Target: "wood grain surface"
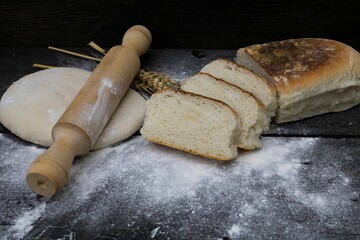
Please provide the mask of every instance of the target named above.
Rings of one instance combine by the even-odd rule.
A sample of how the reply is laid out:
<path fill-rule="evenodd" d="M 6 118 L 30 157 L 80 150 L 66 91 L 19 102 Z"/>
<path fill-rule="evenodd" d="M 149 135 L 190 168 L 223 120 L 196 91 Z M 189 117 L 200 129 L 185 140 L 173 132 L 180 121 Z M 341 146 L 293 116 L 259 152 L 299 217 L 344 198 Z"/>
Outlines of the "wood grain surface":
<path fill-rule="evenodd" d="M 84 46 L 89 40 L 93 40 L 104 46 L 112 46 L 120 43 L 123 32 L 134 24 L 142 24 L 148 27 L 153 34 L 154 39 L 153 48 L 177 48 L 234 49 L 251 44 L 290 38 L 307 37 L 320 37 L 329 38 L 345 42 L 358 50 L 360 49 L 360 28 L 358 27 L 360 2 L 355 0 L 346 1 L 330 0 L 313 1 L 309 0 L 299 1 L 199 1 L 137 1 L 133 0 L 125 1 L 108 0 L 104 1 L 73 1 L 67 0 L 43 1 L 39 0 L 31 1 L 14 1 L 6 0 L 0 2 L 0 45 L 33 46 L 45 46 L 49 45 L 66 46 Z"/>

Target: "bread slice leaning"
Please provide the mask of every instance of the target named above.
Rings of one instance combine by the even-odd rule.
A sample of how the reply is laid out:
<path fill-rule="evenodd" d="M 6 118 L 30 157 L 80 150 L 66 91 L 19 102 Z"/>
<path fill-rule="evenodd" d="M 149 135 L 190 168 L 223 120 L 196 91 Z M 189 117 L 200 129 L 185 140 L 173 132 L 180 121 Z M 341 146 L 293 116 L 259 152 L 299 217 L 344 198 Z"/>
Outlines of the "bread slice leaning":
<path fill-rule="evenodd" d="M 266 114 L 264 105 L 249 93 L 234 85 L 228 83 L 222 80 L 205 73 L 199 73 L 182 82 L 181 89 L 184 91 L 190 92 L 208 97 L 224 102 L 237 112 L 239 119 L 239 124 L 241 127 L 241 132 L 237 140 L 238 147 L 247 150 L 251 150 L 262 147 L 261 146 L 260 136 L 263 131 L 268 131 L 270 119 Z"/>
<path fill-rule="evenodd" d="M 251 93 L 264 104 L 267 113 L 270 117 L 274 117 L 278 105 L 277 101 L 276 88 L 273 83 L 268 81 L 251 70 L 237 64 L 236 63 L 226 59 L 218 59 L 209 63 L 202 68 L 201 72 L 207 73 L 217 78 L 223 79 L 223 80 L 239 87 Z"/>
<path fill-rule="evenodd" d="M 301 38 L 299 39 L 290 39 L 286 40 L 254 45 L 239 49 L 237 53 L 236 62 L 249 68 L 270 81 L 273 81 L 277 89 L 279 101 L 279 107 L 276 114 L 275 122 L 278 123 L 293 121 L 329 112 L 333 112 L 345 110 L 360 103 L 360 53 L 346 44 L 333 40 L 317 38 Z"/>
<path fill-rule="evenodd" d="M 151 141 L 174 148 L 209 158 L 220 160 L 230 160 L 237 157 L 237 147 L 235 143 L 239 134 L 238 117 L 236 113 L 228 106 L 221 102 L 194 94 L 181 91 L 167 90 L 153 94 L 146 104 L 146 113 L 143 127 L 141 128 L 140 133 L 146 138 Z"/>

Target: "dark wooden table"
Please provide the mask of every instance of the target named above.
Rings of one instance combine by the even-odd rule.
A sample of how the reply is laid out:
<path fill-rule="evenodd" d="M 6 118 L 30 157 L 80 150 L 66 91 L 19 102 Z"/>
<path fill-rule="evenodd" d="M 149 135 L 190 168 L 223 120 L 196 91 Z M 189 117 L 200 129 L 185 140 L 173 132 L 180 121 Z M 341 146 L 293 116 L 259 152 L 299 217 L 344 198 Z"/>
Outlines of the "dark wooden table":
<path fill-rule="evenodd" d="M 209 160 L 147 142 L 137 133 L 133 137 L 114 146 L 90 154 L 75 161 L 69 183 L 65 190 L 50 199 L 38 196 L 31 192 L 25 181 L 26 170 L 33 159 L 45 149 L 17 138 L 1 125 L 0 132 L 0 239 L 215 239 L 360 239 L 360 105 L 340 113 L 330 113 L 296 122 L 278 125 L 272 124 L 269 132 L 263 136 L 263 149 L 253 152 L 241 152 L 236 160 L 226 163 Z M 75 67 L 93 70 L 97 63 L 49 51 L 44 47 L 1 47 L 0 52 L 0 96 L 15 81 L 27 74 L 38 71 L 32 67 L 33 62 L 59 66 Z M 179 80 L 196 73 L 203 65 L 214 59 L 221 57 L 233 59 L 237 50 L 169 49 L 151 49 L 142 59 L 144 69 L 166 73 Z M 88 47 L 70 49 L 89 54 L 94 54 Z"/>

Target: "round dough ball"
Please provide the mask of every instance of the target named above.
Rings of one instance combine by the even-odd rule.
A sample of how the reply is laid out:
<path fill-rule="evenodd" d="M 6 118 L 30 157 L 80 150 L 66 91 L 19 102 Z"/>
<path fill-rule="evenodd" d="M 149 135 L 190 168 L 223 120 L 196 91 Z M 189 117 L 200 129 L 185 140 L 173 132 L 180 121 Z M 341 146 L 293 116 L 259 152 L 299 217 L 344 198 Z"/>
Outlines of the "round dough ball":
<path fill-rule="evenodd" d="M 0 104 L 0 122 L 14 134 L 23 139 L 34 143 L 48 147 L 52 145 L 53 141 L 51 135 L 52 128 L 90 76 L 91 72 L 81 69 L 58 67 L 39 71 L 25 76 L 12 84 L 4 94 L 1 99 Z M 125 95 L 106 126 L 104 130 L 93 147 L 93 150 L 103 148 L 125 139 L 133 134 L 142 126 L 145 115 L 145 100 L 140 94 L 130 88 Z"/>

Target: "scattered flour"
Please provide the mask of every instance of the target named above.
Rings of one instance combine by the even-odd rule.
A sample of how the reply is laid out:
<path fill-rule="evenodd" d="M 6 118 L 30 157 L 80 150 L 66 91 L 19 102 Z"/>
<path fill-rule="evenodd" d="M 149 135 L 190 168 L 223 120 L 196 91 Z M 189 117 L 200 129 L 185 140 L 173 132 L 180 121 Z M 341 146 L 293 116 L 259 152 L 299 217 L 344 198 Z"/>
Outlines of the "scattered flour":
<path fill-rule="evenodd" d="M 112 88 L 113 85 L 111 79 L 107 78 L 103 78 L 102 80 L 101 78 L 102 86 L 109 88 Z"/>
<path fill-rule="evenodd" d="M 135 136 L 114 146 L 89 153 L 86 157 L 76 159 L 72 168 L 69 183 L 64 190 L 45 203 L 38 201 L 27 187 L 25 181 L 26 171 L 32 160 L 45 150 L 32 146 L 19 146 L 0 134 L 0 141 L 5 142 L 3 151 L 6 155 L 0 156 L 0 191 L 12 191 L 13 185 L 20 186 L 19 198 L 32 202 L 32 207 L 20 205 L 19 211 L 11 212 L 7 210 L 19 206 L 16 198 L 5 201 L 0 199 L 0 212 L 6 212 L 4 221 L 9 221 L 13 224 L 6 233 L 9 236 L 27 236 L 31 229 L 32 238 L 38 236 L 33 228 L 34 222 L 41 226 L 46 224 L 63 225 L 64 218 L 69 232 L 76 231 L 76 237 L 98 228 L 107 233 L 115 232 L 121 229 L 133 229 L 135 235 L 145 229 L 143 235 L 152 238 L 171 236 L 194 238 L 189 232 L 215 239 L 226 236 L 232 239 L 243 238 L 256 239 L 260 234 L 277 235 L 273 232 L 300 232 L 305 236 L 316 236 L 317 228 L 324 225 L 341 229 L 341 224 L 331 216 L 350 214 L 348 196 L 357 198 L 359 194 L 347 191 L 352 179 L 340 171 L 338 166 L 323 163 L 316 168 L 316 163 L 308 163 L 318 159 L 312 155 L 313 149 L 318 146 L 320 139 L 308 138 L 263 138 L 263 149 L 256 151 L 240 153 L 238 158 L 231 162 L 221 162 L 206 159 L 152 143 L 139 136 Z M 323 180 L 323 189 L 312 188 L 311 184 Z M 311 215 L 313 224 L 309 226 L 301 217 Z M 263 232 L 257 232 L 259 223 Z M 330 157 L 324 154 L 319 160 Z M 317 168 L 321 168 L 322 172 L 320 177 Z M 346 155 L 346 151 L 342 151 L 342 157 Z M 329 151 L 335 151 L 329 146 Z M 150 224 L 145 227 L 143 223 Z"/>
<path fill-rule="evenodd" d="M 111 89 L 111 93 L 115 95 L 119 94 L 119 90 L 120 92 L 119 88 L 117 88 L 113 87 L 113 83 L 111 79 L 107 78 L 103 78 L 102 80 L 101 78 L 102 86 L 103 86 L 109 89 Z"/>
<path fill-rule="evenodd" d="M 154 228 L 151 232 L 150 238 L 151 236 L 151 238 L 155 238 L 156 235 L 160 228 L 161 227 L 156 227 L 158 228 Z"/>
<path fill-rule="evenodd" d="M 230 237 L 239 237 L 240 232 L 241 230 L 240 226 L 236 225 L 233 225 L 230 229 L 229 231 L 228 229 L 228 233 Z"/>
<path fill-rule="evenodd" d="M 10 227 L 10 231 L 12 235 L 12 237 L 16 239 L 20 239 L 24 237 L 33 227 L 34 222 L 45 212 L 46 204 L 47 203 L 43 202 L 35 208 L 28 211 L 22 212 L 20 216 L 14 220 L 14 224 Z"/>

